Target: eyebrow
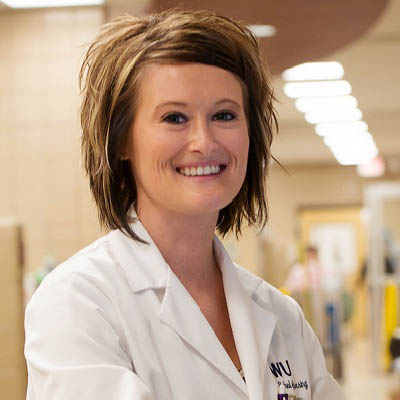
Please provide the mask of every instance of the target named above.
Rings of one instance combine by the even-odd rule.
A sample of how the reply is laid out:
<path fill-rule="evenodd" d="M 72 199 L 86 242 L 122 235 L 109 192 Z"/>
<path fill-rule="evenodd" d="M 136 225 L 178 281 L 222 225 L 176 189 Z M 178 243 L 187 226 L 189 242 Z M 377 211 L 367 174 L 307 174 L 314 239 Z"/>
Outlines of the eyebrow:
<path fill-rule="evenodd" d="M 158 110 L 166 106 L 172 106 L 187 107 L 188 103 L 176 101 L 168 101 L 161 103 L 155 107 L 154 112 L 154 114 L 156 114 Z M 225 98 L 218 100 L 215 104 L 215 105 L 219 105 L 223 103 L 227 103 L 228 102 L 233 104 L 239 108 L 243 107 L 242 106 L 234 100 L 229 98 Z"/>
<path fill-rule="evenodd" d="M 157 110 L 165 106 L 179 106 L 183 107 L 187 106 L 187 103 L 183 102 L 173 101 L 169 101 L 161 103 L 155 107 L 155 110 Z"/>
<path fill-rule="evenodd" d="M 219 104 L 227 102 L 232 103 L 238 107 L 242 107 L 241 105 L 234 100 L 232 99 L 226 98 L 224 98 L 220 100 L 215 103 L 215 105 L 219 105 Z"/>

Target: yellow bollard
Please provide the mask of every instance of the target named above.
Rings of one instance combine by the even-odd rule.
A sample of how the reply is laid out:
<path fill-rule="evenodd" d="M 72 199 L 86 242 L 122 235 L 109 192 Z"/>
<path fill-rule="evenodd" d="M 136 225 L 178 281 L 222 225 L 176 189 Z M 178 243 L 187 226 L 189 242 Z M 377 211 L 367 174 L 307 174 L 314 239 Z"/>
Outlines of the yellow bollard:
<path fill-rule="evenodd" d="M 389 370 L 391 362 L 391 357 L 389 349 L 391 339 L 394 331 L 397 326 L 397 300 L 398 302 L 397 286 L 393 280 L 389 280 L 385 288 L 384 295 L 384 366 L 385 370 Z"/>
<path fill-rule="evenodd" d="M 280 287 L 279 288 L 279 289 L 282 293 L 286 295 L 291 296 L 291 292 L 287 287 L 283 286 L 282 286 Z"/>

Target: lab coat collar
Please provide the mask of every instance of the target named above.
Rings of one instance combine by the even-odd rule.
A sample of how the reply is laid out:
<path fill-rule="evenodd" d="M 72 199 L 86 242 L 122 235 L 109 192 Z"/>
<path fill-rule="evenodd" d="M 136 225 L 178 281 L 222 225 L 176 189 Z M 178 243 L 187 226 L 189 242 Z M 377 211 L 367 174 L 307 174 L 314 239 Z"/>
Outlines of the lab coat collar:
<path fill-rule="evenodd" d="M 189 293 L 173 272 L 170 269 L 166 290 L 159 313 L 161 321 L 172 328 L 181 338 L 199 353 L 212 365 L 236 385 L 247 397 L 247 390 L 246 386 L 231 360 L 195 301 L 192 298 Z"/>
<path fill-rule="evenodd" d="M 218 238 L 214 239 L 214 251 L 219 262 L 223 277 L 225 295 L 228 307 L 232 329 L 245 377 L 250 400 L 260 400 L 264 399 L 264 380 L 268 354 L 270 345 L 277 320 L 276 316 L 264 306 L 264 304 L 257 301 L 258 296 L 262 291 L 263 282 L 260 278 L 250 275 L 247 271 L 243 271 L 236 267 Z"/>
<path fill-rule="evenodd" d="M 149 289 L 158 289 L 165 288 L 167 284 L 169 266 L 168 265 L 147 231 L 134 213 L 130 213 L 134 221 L 130 225 L 137 236 L 147 243 L 142 243 L 134 240 L 118 230 L 110 231 L 110 237 L 112 244 L 110 251 L 114 252 L 114 257 L 118 262 L 119 265 L 123 270 L 131 290 L 135 293 Z"/>
<path fill-rule="evenodd" d="M 168 265 L 140 221 L 136 219 L 132 226 L 135 233 L 150 244 L 145 244 L 132 240 L 118 230 L 110 233 L 118 263 L 124 271 L 131 289 L 135 293 L 143 290 L 166 288 L 159 312 L 160 320 L 175 330 L 177 334 L 234 383 L 252 400 L 263 400 L 264 378 L 269 348 L 276 322 L 276 316 L 269 310 L 267 298 L 258 299 L 265 292 L 261 289 L 263 280 L 239 269 L 235 266 L 218 238 L 214 237 L 214 251 L 223 276 L 224 289 L 232 328 L 237 349 L 245 376 L 246 386 L 198 306 Z"/>

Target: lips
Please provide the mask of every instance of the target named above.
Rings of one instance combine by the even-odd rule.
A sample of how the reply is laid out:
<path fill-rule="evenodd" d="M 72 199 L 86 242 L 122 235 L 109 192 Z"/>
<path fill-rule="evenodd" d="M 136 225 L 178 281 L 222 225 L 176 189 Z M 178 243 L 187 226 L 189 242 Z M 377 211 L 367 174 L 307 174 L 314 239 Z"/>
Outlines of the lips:
<path fill-rule="evenodd" d="M 177 172 L 181 174 L 182 175 L 189 177 L 194 176 L 206 176 L 219 174 L 221 172 L 226 168 L 226 165 L 222 164 L 209 164 L 211 165 L 200 166 L 194 167 L 196 166 L 181 167 L 177 168 Z"/>

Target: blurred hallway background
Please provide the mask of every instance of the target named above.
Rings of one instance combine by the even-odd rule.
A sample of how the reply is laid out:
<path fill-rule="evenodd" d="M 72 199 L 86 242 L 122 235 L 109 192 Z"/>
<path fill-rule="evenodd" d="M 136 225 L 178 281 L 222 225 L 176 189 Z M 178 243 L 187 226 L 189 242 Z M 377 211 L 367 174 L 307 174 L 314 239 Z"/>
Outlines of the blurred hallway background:
<path fill-rule="evenodd" d="M 400 0 L 272 1 L 239 1 L 109 0 L 100 4 L 71 7 L 13 8 L 0 0 L 0 180 L 2 189 L 0 199 L 0 317 L 0 398 L 11 400 L 23 399 L 25 395 L 26 374 L 23 357 L 23 308 L 27 300 L 46 272 L 101 235 L 96 213 L 80 163 L 79 89 L 77 81 L 80 63 L 87 45 L 104 22 L 123 13 L 139 14 L 177 6 L 195 9 L 207 8 L 246 22 L 257 34 L 273 79 L 276 94 L 280 128 L 272 147 L 273 156 L 286 168 L 286 173 L 276 162 L 271 167 L 268 184 L 270 220 L 263 232 L 246 229 L 240 242 L 233 237 L 224 238 L 228 249 L 235 260 L 298 300 L 320 334 L 331 370 L 342 382 L 349 400 L 394 400 L 400 385 L 394 360 L 389 351 L 389 345 L 400 323 L 400 314 L 397 295 L 400 271 Z M 343 137 L 353 135 L 351 127 L 344 133 L 322 134 L 316 131 L 316 124 L 305 121 L 314 117 L 299 111 L 298 96 L 289 97 L 288 83 L 300 83 L 304 78 L 289 79 L 284 72 L 300 63 L 317 62 L 339 62 L 343 71 L 340 78 L 327 77 L 329 81 L 347 81 L 362 113 L 354 120 L 366 122 L 374 146 L 370 153 L 354 141 Z M 345 157 L 331 148 L 332 136 L 344 138 Z M 305 281 L 303 286 L 291 285 L 288 280 L 293 270 Z M 317 250 L 316 262 L 307 259 L 307 249 L 311 246 Z M 329 120 L 336 110 L 328 110 L 328 123 L 348 123 Z M 309 76 L 306 81 L 324 79 Z M 339 108 L 339 117 L 346 113 Z M 318 315 L 321 325 L 315 326 Z M 317 308 L 315 298 L 321 299 Z"/>

